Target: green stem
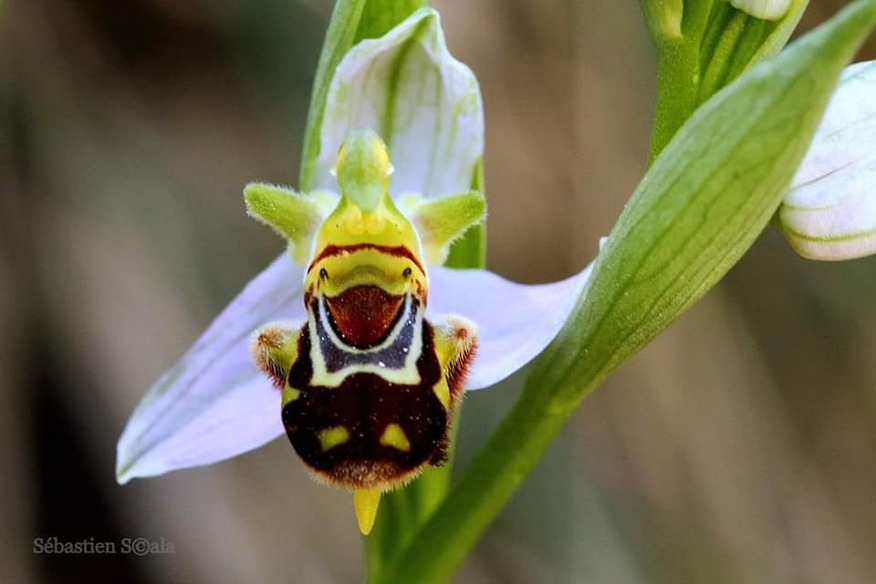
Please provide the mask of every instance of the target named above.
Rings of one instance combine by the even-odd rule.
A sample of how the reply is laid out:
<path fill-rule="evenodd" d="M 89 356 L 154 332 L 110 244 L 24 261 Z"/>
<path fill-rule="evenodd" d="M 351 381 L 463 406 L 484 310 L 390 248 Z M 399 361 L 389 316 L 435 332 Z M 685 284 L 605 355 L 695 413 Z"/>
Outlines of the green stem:
<path fill-rule="evenodd" d="M 682 40 L 664 44 L 658 48 L 658 84 L 654 126 L 652 130 L 648 163 L 649 167 L 666 146 L 678 130 L 696 109 L 700 78 L 699 62 L 695 51 L 691 50 L 689 41 Z"/>
<path fill-rule="evenodd" d="M 670 37 L 655 37 L 658 56 L 658 84 L 654 126 L 652 131 L 648 165 L 652 163 L 698 106 L 698 95 L 701 78 L 700 47 L 709 22 L 712 8 L 712 0 L 700 0 L 693 2 L 685 1 L 680 36 Z"/>

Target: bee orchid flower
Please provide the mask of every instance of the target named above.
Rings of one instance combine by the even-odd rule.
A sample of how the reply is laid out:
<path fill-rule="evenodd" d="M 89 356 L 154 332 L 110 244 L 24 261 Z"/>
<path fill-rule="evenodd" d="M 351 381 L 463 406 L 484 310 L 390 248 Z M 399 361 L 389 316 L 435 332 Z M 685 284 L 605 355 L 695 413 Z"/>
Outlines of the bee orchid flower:
<path fill-rule="evenodd" d="M 285 382 L 298 352 L 301 326 L 349 341 L 343 368 L 355 361 L 360 375 L 379 375 L 402 385 L 408 370 L 386 374 L 392 354 L 379 361 L 375 351 L 386 342 L 398 347 L 408 323 L 429 323 L 437 346 L 447 333 L 469 333 L 474 357 L 454 361 L 436 348 L 450 385 L 436 407 L 445 413 L 456 390 L 491 387 L 528 363 L 555 337 L 579 296 L 589 272 L 584 271 L 564 281 L 542 285 L 517 285 L 483 269 L 455 270 L 441 267 L 452 241 L 486 216 L 482 193 L 478 192 L 483 154 L 484 128 L 481 95 L 473 72 L 449 54 L 436 11 L 422 8 L 381 38 L 361 41 L 344 56 L 330 84 L 313 179 L 314 191 L 303 194 L 265 184 L 248 184 L 245 193 L 249 213 L 269 225 L 289 241 L 289 249 L 246 285 L 185 354 L 148 392 L 130 419 L 117 445 L 117 480 L 121 482 L 224 460 L 260 446 L 290 430 L 283 420 L 299 395 Z M 344 473 L 321 473 L 319 456 L 350 439 L 348 427 L 338 423 L 297 449 L 319 478 L 362 491 L 365 507 L 371 491 L 393 486 L 386 473 L 369 476 L 361 468 Z M 416 450 L 417 429 L 387 423 L 380 442 L 403 452 Z M 315 367 L 330 377 L 332 364 L 321 347 Z M 421 351 L 418 327 L 401 351 Z M 403 480 L 418 469 L 409 460 L 399 472 Z M 440 443 L 427 455 L 440 462 Z M 446 440 L 446 429 L 441 427 L 436 440 Z M 315 332 L 306 338 L 319 344 L 321 337 Z M 316 447 L 310 459 L 301 452 Z"/>

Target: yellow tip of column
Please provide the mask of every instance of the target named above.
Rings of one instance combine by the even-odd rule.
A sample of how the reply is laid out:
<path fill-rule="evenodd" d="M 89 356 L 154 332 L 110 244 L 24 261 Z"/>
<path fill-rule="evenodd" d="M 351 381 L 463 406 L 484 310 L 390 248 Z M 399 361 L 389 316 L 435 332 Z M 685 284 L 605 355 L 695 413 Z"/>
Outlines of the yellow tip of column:
<path fill-rule="evenodd" d="M 356 489 L 353 493 L 353 500 L 359 529 L 363 535 L 368 535 L 372 530 L 376 517 L 382 492 L 376 490 L 362 489 Z"/>

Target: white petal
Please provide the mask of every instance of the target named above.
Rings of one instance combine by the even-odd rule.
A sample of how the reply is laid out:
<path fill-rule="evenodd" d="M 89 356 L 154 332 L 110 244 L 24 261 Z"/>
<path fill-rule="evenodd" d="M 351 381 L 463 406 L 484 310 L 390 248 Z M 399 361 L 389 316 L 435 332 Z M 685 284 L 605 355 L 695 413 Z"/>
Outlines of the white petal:
<path fill-rule="evenodd" d="M 430 268 L 429 304 L 427 314 L 456 314 L 469 318 L 478 325 L 479 346 L 466 383 L 466 389 L 473 390 L 491 386 L 506 378 L 536 357 L 556 336 L 571 312 L 590 274 L 592 265 L 576 275 L 563 281 L 541 285 L 527 285 L 511 282 L 485 270 L 456 270 L 440 267 Z"/>
<path fill-rule="evenodd" d="M 779 210 L 779 224 L 796 251 L 806 258 L 825 260 L 843 260 L 866 256 L 876 253 L 876 152 L 850 166 L 792 190 Z"/>
<path fill-rule="evenodd" d="M 350 129 L 367 126 L 380 134 L 389 148 L 395 169 L 390 186 L 392 196 L 405 192 L 418 192 L 429 198 L 467 192 L 471 187 L 474 173 L 483 156 L 484 140 L 483 108 L 477 80 L 469 68 L 452 57 L 447 49 L 438 14 L 433 9 L 420 9 L 381 38 L 362 41 L 350 50 L 341 61 L 330 86 L 325 115 L 320 135 L 321 143 L 314 181 L 315 187 L 334 190 L 338 187 L 331 173 L 338 150 Z"/>
<path fill-rule="evenodd" d="M 117 480 L 123 484 L 132 478 L 158 475 L 176 469 L 209 464 L 258 447 L 283 433 L 280 412 L 280 394 L 256 368 L 250 356 L 249 341 L 252 332 L 265 323 L 277 320 L 303 320 L 305 316 L 302 299 L 303 268 L 293 263 L 288 254 L 283 254 L 248 284 L 214 321 L 182 359 L 153 386 L 136 409 L 120 438 L 117 450 Z"/>
<path fill-rule="evenodd" d="M 792 183 L 794 187 L 810 182 L 853 164 L 876 150 L 876 60 L 854 64 L 845 68 L 836 89 L 833 94 L 808 152 Z"/>
<path fill-rule="evenodd" d="M 778 212 L 779 225 L 794 248 L 804 257 L 823 260 L 846 260 L 876 253 L 876 60 L 846 67 L 828 106 L 808 152 Z"/>

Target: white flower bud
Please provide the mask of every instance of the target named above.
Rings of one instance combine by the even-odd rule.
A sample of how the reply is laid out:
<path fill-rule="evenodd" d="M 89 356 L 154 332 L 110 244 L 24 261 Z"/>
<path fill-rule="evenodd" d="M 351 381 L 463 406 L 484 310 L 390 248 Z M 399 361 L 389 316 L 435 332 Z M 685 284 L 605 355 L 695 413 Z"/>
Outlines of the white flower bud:
<path fill-rule="evenodd" d="M 876 253 L 876 62 L 866 62 L 847 67 L 829 104 L 810 148 L 779 210 L 779 224 L 794 248 L 804 257 L 825 260 L 845 260 Z"/>

